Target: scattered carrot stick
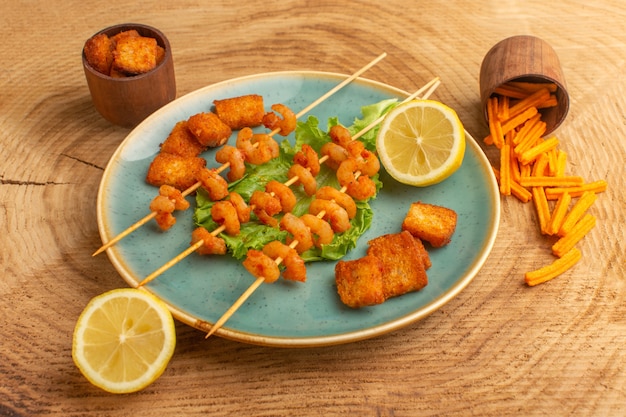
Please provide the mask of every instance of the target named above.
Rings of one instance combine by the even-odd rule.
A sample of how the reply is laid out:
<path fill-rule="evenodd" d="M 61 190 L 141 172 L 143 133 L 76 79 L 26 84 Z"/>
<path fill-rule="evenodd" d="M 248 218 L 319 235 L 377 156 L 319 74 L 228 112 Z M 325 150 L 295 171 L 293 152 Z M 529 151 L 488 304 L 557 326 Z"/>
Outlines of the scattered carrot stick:
<path fill-rule="evenodd" d="M 562 257 L 568 252 L 586 235 L 596 226 L 596 217 L 590 214 L 586 214 L 569 232 L 552 245 L 552 251 L 555 256 Z"/>
<path fill-rule="evenodd" d="M 544 187 L 532 187 L 532 193 L 533 201 L 535 206 L 539 222 L 540 230 L 542 234 L 547 234 L 547 229 L 550 218 L 550 210 L 545 194 Z"/>
<path fill-rule="evenodd" d="M 558 236 L 564 236 L 570 232 L 578 221 L 579 221 L 588 209 L 597 200 L 597 195 L 593 192 L 588 192 L 582 193 L 582 195 L 567 214 L 558 232 Z"/>
<path fill-rule="evenodd" d="M 550 91 L 546 88 L 541 88 L 527 97 L 519 101 L 515 104 L 509 108 L 509 113 L 511 118 L 515 117 L 527 111 L 532 108 L 536 110 L 538 105 L 546 101 L 550 96 Z"/>
<path fill-rule="evenodd" d="M 540 155 L 550 151 L 550 150 L 554 149 L 559 145 L 559 141 L 556 137 L 552 137 L 538 144 L 523 152 L 520 156 L 520 163 L 525 164 L 529 164 L 534 160 Z"/>
<path fill-rule="evenodd" d="M 578 186 L 564 187 L 560 187 L 548 188 L 546 191 L 546 195 L 549 200 L 554 200 L 558 199 L 559 195 L 564 192 L 568 192 L 572 197 L 580 197 L 583 193 L 587 191 L 591 191 L 595 193 L 605 192 L 609 184 L 604 180 L 598 180 L 593 182 L 584 184 Z"/>
<path fill-rule="evenodd" d="M 505 121 L 502 125 L 502 131 L 504 135 L 511 130 L 525 122 L 534 116 L 538 111 L 536 107 L 532 107 L 515 116 L 511 117 Z"/>
<path fill-rule="evenodd" d="M 511 180 L 511 194 L 523 202 L 526 203 L 532 200 L 532 195 L 530 191 L 520 185 L 515 181 Z M 500 173 L 498 169 L 492 167 L 495 177 L 499 184 L 500 181 Z"/>
<path fill-rule="evenodd" d="M 533 82 L 513 81 L 509 81 L 506 85 L 512 88 L 523 91 L 528 95 L 529 94 L 545 88 L 552 93 L 556 92 L 558 86 L 554 83 L 542 82 Z"/>
<path fill-rule="evenodd" d="M 522 99 L 528 97 L 528 92 L 509 84 L 505 84 L 505 85 L 498 87 L 494 90 L 494 93 L 499 95 L 503 97 L 507 97 L 517 99 Z"/>
<path fill-rule="evenodd" d="M 500 153 L 500 193 L 503 195 L 511 195 L 511 170 L 510 166 L 511 154 L 510 145 L 506 142 L 502 147 Z"/>
<path fill-rule="evenodd" d="M 565 176 L 561 177 L 539 176 L 530 176 L 528 177 L 524 177 L 520 180 L 520 184 L 525 187 L 573 187 L 580 186 L 584 183 L 584 179 L 579 176 Z"/>
<path fill-rule="evenodd" d="M 561 228 L 564 219 L 567 213 L 570 203 L 572 199 L 569 193 L 565 192 L 558 199 L 554 209 L 550 220 L 550 224 L 548 228 L 548 235 L 556 235 Z"/>
<path fill-rule="evenodd" d="M 544 153 L 543 155 L 542 153 L 532 166 L 531 172 L 531 176 L 536 177 L 540 177 L 545 176 L 546 172 L 546 169 L 548 165 L 548 156 Z"/>
<path fill-rule="evenodd" d="M 556 259 L 550 264 L 536 270 L 525 273 L 525 281 L 527 285 L 534 286 L 550 280 L 567 271 L 581 259 L 582 255 L 579 249 L 573 248 L 561 257 Z"/>
<path fill-rule="evenodd" d="M 546 123 L 542 121 L 539 121 L 525 134 L 523 138 L 519 140 L 517 145 L 514 150 L 517 155 L 521 155 L 524 151 L 530 148 L 536 144 L 542 137 L 546 130 Z"/>
<path fill-rule="evenodd" d="M 497 116 L 497 111 L 498 105 L 497 99 L 494 98 L 489 101 L 487 110 L 489 119 L 489 125 L 491 141 L 497 148 L 501 148 L 504 141 L 504 138 L 501 123 Z"/>

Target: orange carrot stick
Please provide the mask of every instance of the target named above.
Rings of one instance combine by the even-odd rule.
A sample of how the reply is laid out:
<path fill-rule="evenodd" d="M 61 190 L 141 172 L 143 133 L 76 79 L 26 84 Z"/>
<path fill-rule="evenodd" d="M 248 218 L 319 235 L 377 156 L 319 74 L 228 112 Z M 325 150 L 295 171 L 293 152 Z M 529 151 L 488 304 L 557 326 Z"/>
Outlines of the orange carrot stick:
<path fill-rule="evenodd" d="M 555 256 L 562 257 L 568 252 L 591 230 L 596 226 L 596 217 L 590 214 L 586 214 L 567 234 L 559 239 L 552 247 L 552 251 Z"/>
<path fill-rule="evenodd" d="M 500 193 L 507 196 L 511 194 L 511 181 L 510 156 L 511 152 L 509 143 L 505 143 L 502 147 L 500 153 Z"/>
<path fill-rule="evenodd" d="M 550 91 L 546 88 L 541 88 L 527 97 L 521 100 L 509 108 L 510 117 L 514 117 L 523 113 L 529 109 L 537 106 L 545 101 L 550 98 Z"/>
<path fill-rule="evenodd" d="M 505 134 L 528 120 L 538 113 L 537 107 L 532 107 L 519 114 L 512 116 L 503 123 L 502 124 L 502 130 L 503 134 Z M 509 114 L 512 114 L 511 109 Z"/>
<path fill-rule="evenodd" d="M 536 270 L 525 273 L 525 281 L 527 285 L 534 286 L 550 280 L 565 272 L 575 265 L 581 258 L 582 254 L 577 248 L 573 248 L 569 252 L 558 258 L 550 264 Z"/>
<path fill-rule="evenodd" d="M 541 154 L 549 151 L 556 148 L 559 144 L 559 140 L 555 137 L 552 137 L 538 144 L 523 152 L 519 157 L 522 164 L 529 164 L 534 160 Z"/>
<path fill-rule="evenodd" d="M 558 150 L 557 154 L 556 165 L 556 171 L 555 176 L 559 176 L 560 177 L 565 175 L 566 164 L 567 160 L 567 155 L 566 151 Z"/>
<path fill-rule="evenodd" d="M 570 232 L 578 221 L 579 221 L 588 209 L 597 200 L 597 195 L 593 192 L 586 191 L 582 195 L 572 208 L 567 214 L 558 232 L 558 236 L 564 236 Z"/>
<path fill-rule="evenodd" d="M 557 86 L 555 83 L 537 82 L 510 81 L 505 84 L 505 86 L 516 89 L 520 91 L 523 91 L 529 94 L 545 88 L 552 93 L 556 92 Z"/>
<path fill-rule="evenodd" d="M 567 191 L 572 197 L 580 197 L 583 193 L 587 191 L 591 191 L 595 193 L 605 192 L 609 184 L 604 180 L 598 180 L 593 182 L 584 184 L 577 186 L 559 186 L 552 188 L 548 188 L 546 191 L 546 195 L 549 200 L 554 200 L 558 198 L 562 193 Z"/>
<path fill-rule="evenodd" d="M 530 176 L 528 177 L 524 177 L 520 180 L 520 184 L 525 187 L 574 187 L 581 186 L 584 182 L 583 178 L 579 176 L 565 176 L 561 177 L 539 176 Z"/>
<path fill-rule="evenodd" d="M 540 230 L 542 234 L 547 234 L 547 229 L 550 218 L 550 211 L 543 187 L 533 187 L 532 192 L 533 200 L 538 217 Z"/>
<path fill-rule="evenodd" d="M 569 193 L 565 192 L 558 199 L 553 212 L 550 220 L 550 224 L 548 228 L 548 234 L 553 235 L 557 234 L 561 227 L 572 199 Z"/>

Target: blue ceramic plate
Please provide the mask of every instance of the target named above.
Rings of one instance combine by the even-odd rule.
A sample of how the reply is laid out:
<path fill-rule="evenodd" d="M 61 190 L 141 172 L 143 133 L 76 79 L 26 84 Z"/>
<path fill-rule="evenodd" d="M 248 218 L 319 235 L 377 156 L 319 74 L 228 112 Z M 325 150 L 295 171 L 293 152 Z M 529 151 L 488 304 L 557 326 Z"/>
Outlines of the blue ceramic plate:
<path fill-rule="evenodd" d="M 418 200 L 451 208 L 458 213 L 458 226 L 451 243 L 443 248 L 430 250 L 432 265 L 428 272 L 429 284 L 421 291 L 389 300 L 381 305 L 355 310 L 346 307 L 340 302 L 334 283 L 334 262 L 309 263 L 306 284 L 280 281 L 271 285 L 262 285 L 215 334 L 246 343 L 284 347 L 322 346 L 351 342 L 376 336 L 400 328 L 425 317 L 445 304 L 466 287 L 481 268 L 492 248 L 499 224 L 499 194 L 488 160 L 473 139 L 467 134 L 467 149 L 462 166 L 457 172 L 440 184 L 422 189 L 401 185 L 382 171 L 383 190 L 371 204 L 375 214 L 372 226 L 345 259 L 364 256 L 368 240 L 386 233 L 398 232 L 411 203 Z M 148 206 L 158 190 L 144 182 L 148 166 L 175 123 L 197 113 L 211 109 L 213 100 L 254 93 L 262 95 L 267 107 L 274 103 L 283 103 L 298 112 L 348 77 L 341 74 L 314 72 L 276 72 L 256 75 L 227 81 L 203 88 L 178 99 L 153 114 L 132 131 L 115 152 L 104 173 L 99 189 L 97 207 L 98 225 L 102 240 L 106 242 L 149 213 Z M 253 282 L 253 277 L 235 260 L 228 256 L 203 257 L 193 253 L 145 286 L 166 302 L 177 319 L 203 331 L 209 328 Z M 134 287 L 147 276 L 188 247 L 194 226 L 191 209 L 177 214 L 178 223 L 165 234 L 151 221 L 107 250 L 110 260 L 126 282 Z M 359 78 L 311 110 L 324 128 L 329 117 L 338 116 L 341 124 L 350 125 L 360 114 L 361 107 L 388 98 L 405 98 L 408 93 L 380 83 Z M 210 167 L 217 167 L 212 150 L 203 154 Z"/>

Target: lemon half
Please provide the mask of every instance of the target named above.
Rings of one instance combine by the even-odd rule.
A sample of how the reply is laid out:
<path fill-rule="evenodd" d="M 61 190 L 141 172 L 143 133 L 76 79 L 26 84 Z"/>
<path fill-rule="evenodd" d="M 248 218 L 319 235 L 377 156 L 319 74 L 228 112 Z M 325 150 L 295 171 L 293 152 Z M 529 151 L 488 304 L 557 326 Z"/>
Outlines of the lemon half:
<path fill-rule="evenodd" d="M 139 289 L 126 288 L 113 290 L 100 295 L 91 300 L 80 315 L 74 330 L 72 356 L 76 365 L 85 377 L 93 384 L 111 393 L 128 393 L 141 390 L 156 380 L 164 371 L 175 349 L 176 339 L 174 320 L 166 305 L 154 295 Z"/>
<path fill-rule="evenodd" d="M 423 187 L 438 183 L 449 177 L 461 166 L 465 151 L 465 133 L 463 125 L 454 110 L 438 101 L 428 100 L 413 100 L 402 104 L 391 110 L 385 118 L 379 129 L 376 146 L 379 157 L 387 172 L 399 182 L 410 185 Z"/>

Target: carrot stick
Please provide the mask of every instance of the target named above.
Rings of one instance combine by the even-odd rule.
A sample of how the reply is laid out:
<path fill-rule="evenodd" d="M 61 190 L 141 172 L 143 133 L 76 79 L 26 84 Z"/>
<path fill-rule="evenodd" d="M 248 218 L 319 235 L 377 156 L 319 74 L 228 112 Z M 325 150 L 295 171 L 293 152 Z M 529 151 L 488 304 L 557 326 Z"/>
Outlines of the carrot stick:
<path fill-rule="evenodd" d="M 554 200 L 558 198 L 562 193 L 567 191 L 572 197 L 580 197 L 583 193 L 587 191 L 591 191 L 595 193 L 605 192 L 609 184 L 604 180 L 598 180 L 593 182 L 584 184 L 577 186 L 559 186 L 551 188 L 546 189 L 546 195 L 549 200 Z"/>
<path fill-rule="evenodd" d="M 559 176 L 560 177 L 565 175 L 566 164 L 567 160 L 567 155 L 566 151 L 558 150 L 557 154 L 556 163 L 556 171 L 555 176 Z"/>
<path fill-rule="evenodd" d="M 565 272 L 575 265 L 581 258 L 582 254 L 577 248 L 573 248 L 568 252 L 548 265 L 536 270 L 525 273 L 525 281 L 527 285 L 534 286 L 550 280 Z"/>
<path fill-rule="evenodd" d="M 542 234 L 547 234 L 547 229 L 548 223 L 550 219 L 550 211 L 549 206 L 547 200 L 545 196 L 545 192 L 543 187 L 533 187 L 532 192 L 533 200 L 537 214 L 539 222 L 540 230 Z"/>
<path fill-rule="evenodd" d="M 584 181 L 582 177 L 578 176 L 565 176 L 561 177 L 539 176 L 530 176 L 528 177 L 523 177 L 520 181 L 520 185 L 527 187 L 574 187 L 581 186 Z"/>
<path fill-rule="evenodd" d="M 512 116 L 503 123 L 502 124 L 502 130 L 503 134 L 505 134 L 528 120 L 538 113 L 537 107 L 532 107 L 519 114 Z M 512 114 L 511 109 L 509 114 Z"/>
<path fill-rule="evenodd" d="M 500 153 L 500 193 L 507 196 L 511 194 L 511 181 L 510 156 L 511 152 L 509 143 L 505 143 L 502 147 Z"/>
<path fill-rule="evenodd" d="M 588 209 L 597 200 L 597 195 L 593 192 L 587 192 L 582 193 L 582 195 L 569 212 L 566 216 L 558 232 L 558 236 L 565 236 L 572 230 L 575 225 L 582 217 Z"/>
<path fill-rule="evenodd" d="M 498 99 L 495 97 L 489 100 L 488 111 L 490 134 L 492 142 L 497 148 L 501 148 L 504 141 L 504 138 L 501 123 L 497 117 Z"/>
<path fill-rule="evenodd" d="M 526 92 L 528 94 L 535 92 L 542 89 L 548 89 L 549 92 L 553 93 L 557 91 L 557 86 L 555 83 L 535 82 L 510 81 L 505 84 L 505 86 L 517 89 L 517 90 Z"/>
<path fill-rule="evenodd" d="M 523 99 L 528 96 L 528 92 L 514 86 L 507 84 L 495 88 L 494 93 L 499 95 L 517 99 Z"/>
<path fill-rule="evenodd" d="M 552 251 L 555 256 L 562 257 L 574 247 L 588 232 L 596 226 L 596 217 L 590 214 L 586 214 L 567 234 L 559 239 L 552 247 Z"/>
<path fill-rule="evenodd" d="M 557 234 L 560 229 L 567 212 L 570 203 L 572 199 L 568 192 L 564 192 L 558 199 L 551 217 L 550 224 L 548 228 L 548 234 L 553 235 Z"/>
<path fill-rule="evenodd" d="M 529 164 L 534 160 L 541 154 L 545 152 L 549 152 L 550 150 L 554 149 L 559 145 L 559 141 L 556 137 L 552 137 L 538 144 L 523 152 L 519 157 L 522 164 Z"/>
<path fill-rule="evenodd" d="M 514 117 L 523 113 L 529 109 L 535 107 L 535 110 L 538 105 L 544 102 L 550 98 L 550 91 L 546 88 L 541 88 L 527 97 L 521 100 L 509 108 L 510 117 Z"/>
<path fill-rule="evenodd" d="M 499 103 L 498 109 L 497 116 L 499 120 L 505 120 L 509 118 L 509 101 L 510 101 L 508 96 L 504 96 L 499 99 L 498 105 Z"/>
<path fill-rule="evenodd" d="M 511 180 L 511 194 L 517 198 L 524 203 L 528 202 L 532 199 L 532 195 L 530 191 L 520 185 L 515 181 Z M 500 173 L 498 169 L 492 167 L 495 177 L 499 184 L 500 181 Z"/>
<path fill-rule="evenodd" d="M 519 140 L 517 145 L 514 150 L 518 156 L 528 149 L 535 145 L 542 137 L 546 130 L 546 122 L 540 121 L 532 127 L 530 131 L 528 131 L 523 139 Z"/>
<path fill-rule="evenodd" d="M 545 176 L 547 165 L 548 167 L 548 158 L 546 154 L 544 153 L 545 154 L 541 154 L 537 161 L 533 164 L 531 165 L 532 167 L 531 176 L 536 177 L 540 177 Z"/>
<path fill-rule="evenodd" d="M 556 97 L 552 94 L 550 97 L 543 102 L 538 104 L 536 107 L 539 109 L 543 109 L 552 107 L 556 107 L 558 105 L 558 101 Z"/>

